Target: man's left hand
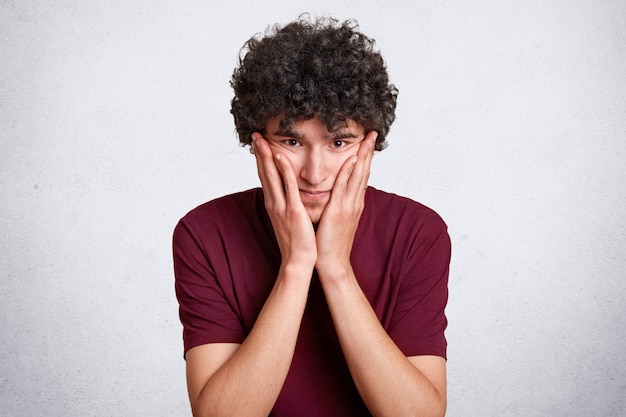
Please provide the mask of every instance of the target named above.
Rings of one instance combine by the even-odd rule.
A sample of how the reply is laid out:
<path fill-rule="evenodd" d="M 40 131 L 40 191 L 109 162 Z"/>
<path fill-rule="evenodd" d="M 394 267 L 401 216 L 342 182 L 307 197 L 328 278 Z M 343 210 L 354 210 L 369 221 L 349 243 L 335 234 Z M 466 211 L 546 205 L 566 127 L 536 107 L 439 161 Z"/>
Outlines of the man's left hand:
<path fill-rule="evenodd" d="M 317 247 L 317 258 L 316 267 L 320 275 L 328 275 L 323 272 L 337 270 L 337 268 L 350 268 L 350 255 L 355 235 L 364 206 L 365 196 L 377 132 L 373 131 L 368 133 L 360 145 L 357 155 L 349 158 L 343 165 L 335 181 L 330 200 L 321 217 L 316 235 Z"/>

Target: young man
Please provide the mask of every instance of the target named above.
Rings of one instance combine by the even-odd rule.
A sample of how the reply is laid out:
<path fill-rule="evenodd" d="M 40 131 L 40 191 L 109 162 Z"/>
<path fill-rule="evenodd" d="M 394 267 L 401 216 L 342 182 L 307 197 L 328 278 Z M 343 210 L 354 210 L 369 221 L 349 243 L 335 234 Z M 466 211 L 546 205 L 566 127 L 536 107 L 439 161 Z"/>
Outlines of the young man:
<path fill-rule="evenodd" d="M 444 416 L 446 405 L 446 340 L 444 336 L 450 244 L 446 226 L 437 214 L 419 203 L 366 186 L 374 150 L 382 150 L 395 113 L 397 90 L 390 84 L 382 57 L 374 49 L 374 41 L 360 33 L 354 23 L 323 19 L 312 21 L 302 19 L 249 40 L 231 82 L 235 92 L 231 107 L 240 141 L 253 149 L 262 187 L 227 196 L 199 206 L 181 219 L 174 232 L 174 264 L 185 348 L 189 396 L 194 416 Z"/>

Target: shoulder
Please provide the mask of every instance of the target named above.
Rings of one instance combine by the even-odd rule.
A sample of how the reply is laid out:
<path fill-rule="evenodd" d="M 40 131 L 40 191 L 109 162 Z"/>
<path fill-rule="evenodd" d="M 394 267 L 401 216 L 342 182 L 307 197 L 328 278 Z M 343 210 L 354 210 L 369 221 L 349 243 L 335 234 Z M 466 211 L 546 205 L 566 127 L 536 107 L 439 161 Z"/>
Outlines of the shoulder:
<path fill-rule="evenodd" d="M 179 224 L 184 224 L 190 226 L 237 223 L 243 220 L 251 220 L 255 218 L 262 217 L 264 214 L 263 196 L 261 188 L 256 188 L 227 195 L 211 200 L 194 208 L 187 213 L 180 219 Z"/>
<path fill-rule="evenodd" d="M 399 223 L 405 226 L 412 226 L 421 229 L 425 228 L 434 232 L 447 231 L 447 226 L 445 222 L 437 212 L 431 208 L 410 198 L 396 194 L 380 190 L 373 187 L 369 187 L 366 196 L 366 206 L 367 220 L 371 222 L 382 223 Z"/>
<path fill-rule="evenodd" d="M 174 235 L 181 234 L 186 234 L 207 236 L 207 234 L 214 235 L 215 233 L 229 235 L 240 233 L 242 228 L 257 228 L 265 223 L 267 215 L 265 211 L 262 192 L 261 188 L 256 188 L 220 197 L 197 206 L 185 214 L 178 222 L 174 231 Z"/>
<path fill-rule="evenodd" d="M 451 246 L 447 225 L 441 217 L 432 209 L 412 199 L 369 187 L 366 196 L 365 207 L 355 239 L 355 246 L 366 256 L 377 254 L 381 256 L 383 260 L 392 258 L 397 260 L 400 264 L 405 265 L 408 258 L 419 258 L 425 256 L 429 249 L 435 246 L 443 259 L 449 256 Z"/>
<path fill-rule="evenodd" d="M 184 215 L 181 220 L 188 222 L 194 222 L 208 217 L 236 215 L 241 212 L 248 212 L 255 209 L 260 198 L 262 202 L 262 192 L 260 188 L 252 189 L 223 196 L 204 203 L 194 208 Z"/>

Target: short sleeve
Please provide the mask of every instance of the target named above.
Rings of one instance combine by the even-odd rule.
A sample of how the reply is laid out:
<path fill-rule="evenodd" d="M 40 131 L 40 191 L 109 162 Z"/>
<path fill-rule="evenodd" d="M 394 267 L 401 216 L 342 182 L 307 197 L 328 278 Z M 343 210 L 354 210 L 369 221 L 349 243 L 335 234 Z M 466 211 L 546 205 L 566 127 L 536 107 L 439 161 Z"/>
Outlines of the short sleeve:
<path fill-rule="evenodd" d="M 413 236 L 402 278 L 397 302 L 389 328 L 389 334 L 406 356 L 425 355 L 434 355 L 446 358 L 447 343 L 444 332 L 447 326 L 445 312 L 448 296 L 448 278 L 451 253 L 451 244 L 445 223 L 433 212 L 426 222 L 420 224 Z"/>
<path fill-rule="evenodd" d="M 211 262 L 203 242 L 212 241 L 205 230 L 201 239 L 197 231 L 183 218 L 177 225 L 173 234 L 173 254 L 176 296 L 179 303 L 179 314 L 183 329 L 184 352 L 198 345 L 224 342 L 241 343 L 244 338 L 244 332 L 233 303 L 229 301 L 225 291 L 224 284 L 219 281 L 215 266 Z M 219 235 L 213 238 L 219 243 Z"/>

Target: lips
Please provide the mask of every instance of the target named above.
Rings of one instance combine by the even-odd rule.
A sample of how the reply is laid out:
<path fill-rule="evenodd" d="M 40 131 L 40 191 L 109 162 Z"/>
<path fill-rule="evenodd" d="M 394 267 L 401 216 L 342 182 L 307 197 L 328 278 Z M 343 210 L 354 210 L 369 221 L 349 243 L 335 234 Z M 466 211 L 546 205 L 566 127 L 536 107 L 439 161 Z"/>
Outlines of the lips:
<path fill-rule="evenodd" d="M 301 188 L 300 193 L 303 200 L 312 201 L 318 201 L 322 200 L 326 198 L 330 195 L 330 191 L 303 190 Z"/>

